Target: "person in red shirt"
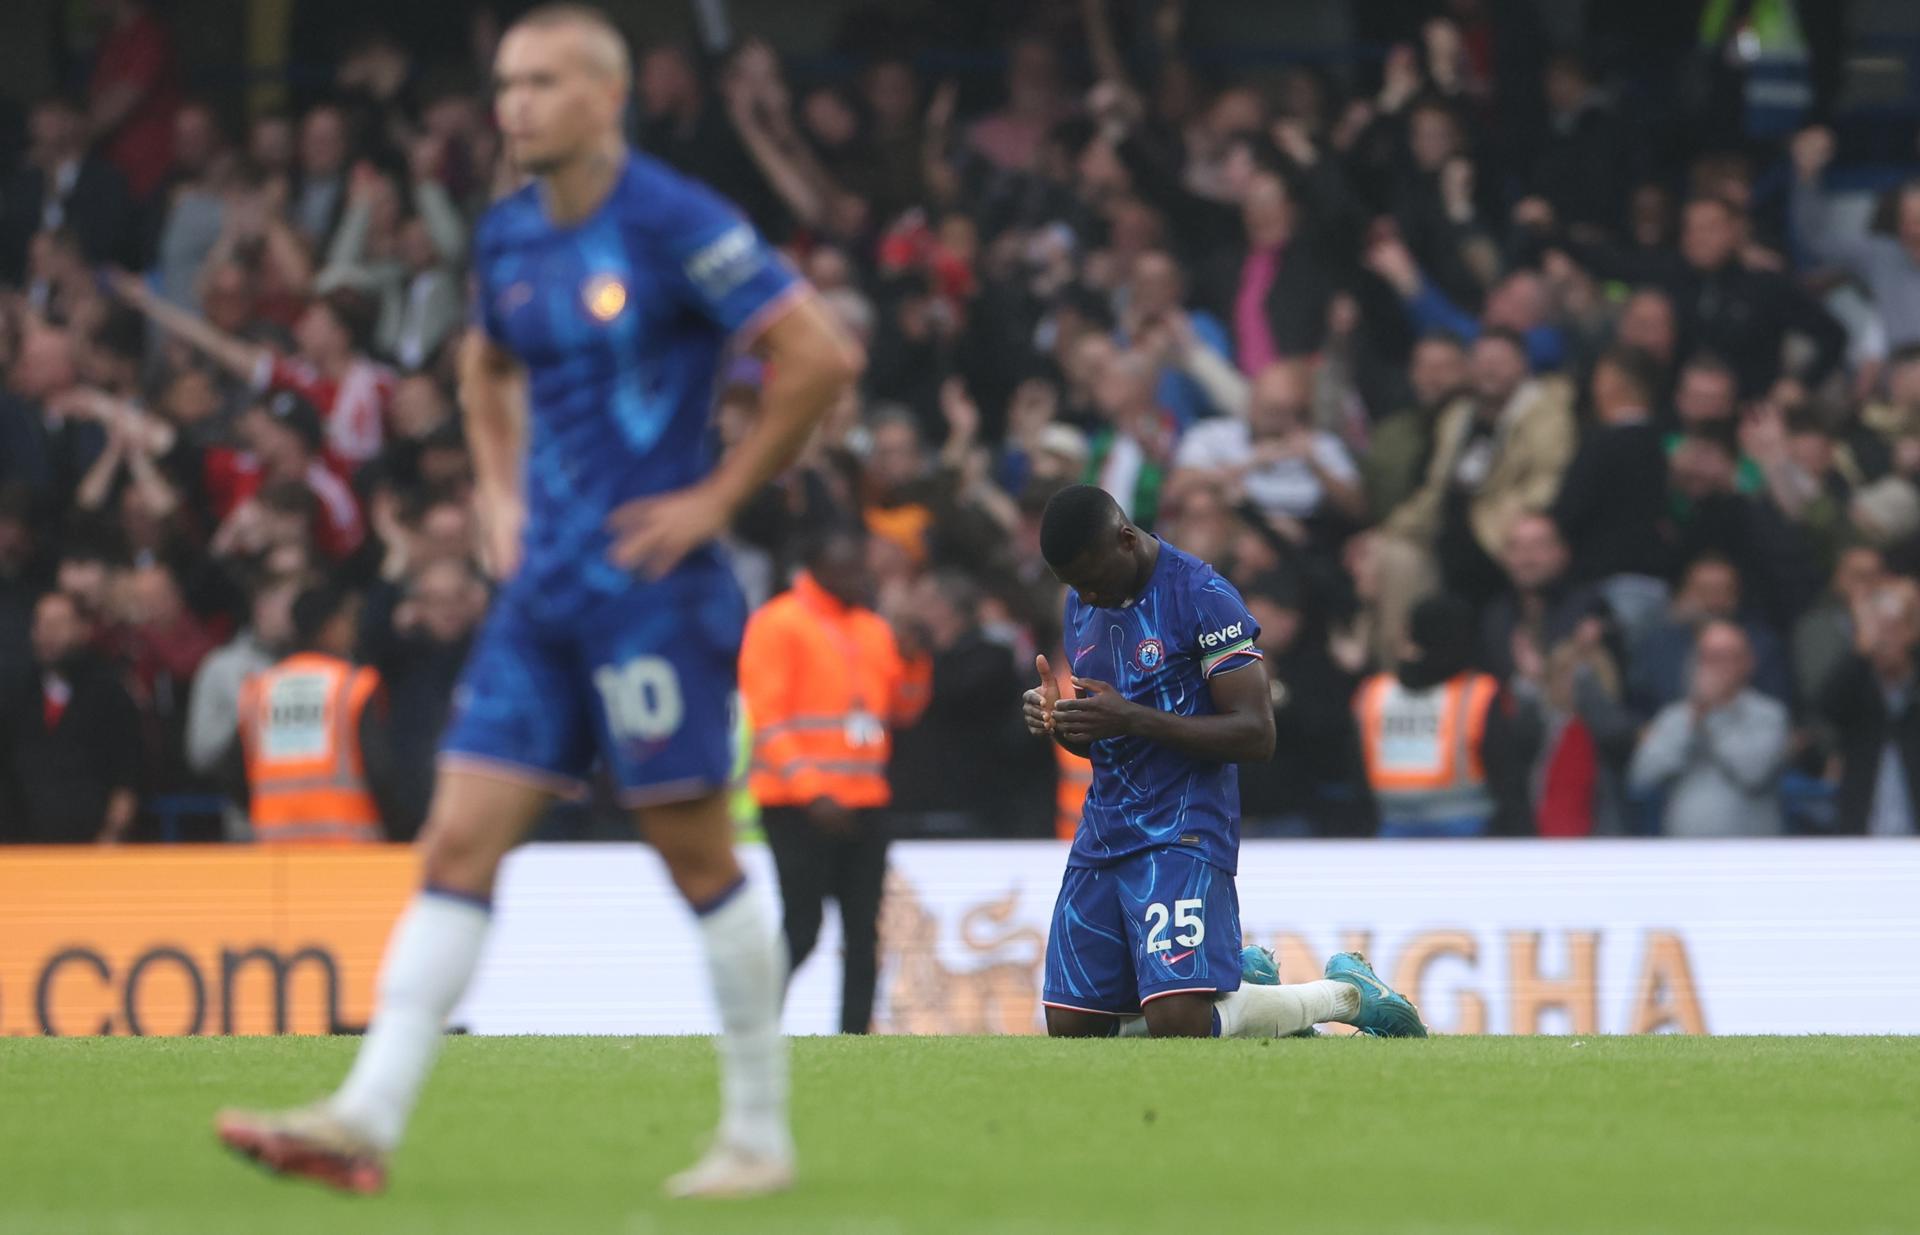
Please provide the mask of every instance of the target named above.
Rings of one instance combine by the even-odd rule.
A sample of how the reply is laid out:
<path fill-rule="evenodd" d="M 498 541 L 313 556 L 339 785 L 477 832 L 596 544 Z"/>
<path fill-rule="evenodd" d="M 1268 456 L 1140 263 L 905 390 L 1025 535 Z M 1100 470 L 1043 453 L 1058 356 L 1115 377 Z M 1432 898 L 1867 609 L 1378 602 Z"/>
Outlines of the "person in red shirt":
<path fill-rule="evenodd" d="M 377 457 L 385 440 L 387 415 L 398 382 L 394 372 L 366 357 L 365 350 L 374 325 L 374 305 L 364 294 L 347 288 L 337 289 L 311 301 L 294 326 L 296 355 L 284 357 L 273 348 L 232 335 L 190 311 L 167 303 L 140 277 L 121 272 L 113 281 L 117 295 L 165 331 L 198 349 L 226 370 L 251 383 L 256 392 L 292 391 L 322 411 L 327 456 L 348 473 Z"/>
<path fill-rule="evenodd" d="M 243 416 L 238 428 L 245 450 L 217 449 L 208 452 L 204 463 L 206 490 L 222 523 L 211 545 L 216 556 L 256 552 L 270 547 L 272 514 L 282 503 L 264 501 L 268 490 L 298 487 L 312 496 L 311 527 L 313 544 L 324 557 L 337 563 L 357 551 L 366 536 L 363 514 L 350 484 L 322 457 L 323 431 L 318 411 L 294 391 L 278 391 L 255 403 Z"/>
<path fill-rule="evenodd" d="M 136 201 L 145 201 L 161 185 L 172 160 L 174 115 L 182 100 L 174 52 L 167 27 L 142 0 L 96 0 L 95 9 L 109 25 L 98 47 L 87 91 L 89 132 L 105 156 L 125 177 Z"/>

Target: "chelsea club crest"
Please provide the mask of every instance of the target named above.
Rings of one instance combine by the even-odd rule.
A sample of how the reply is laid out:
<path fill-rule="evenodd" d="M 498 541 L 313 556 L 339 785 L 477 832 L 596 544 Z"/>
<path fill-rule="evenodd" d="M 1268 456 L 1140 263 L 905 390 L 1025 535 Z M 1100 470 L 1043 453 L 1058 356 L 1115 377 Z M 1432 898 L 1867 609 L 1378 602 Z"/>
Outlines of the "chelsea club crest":
<path fill-rule="evenodd" d="M 1164 647 L 1158 638 L 1150 637 L 1141 641 L 1136 647 L 1133 659 L 1138 668 L 1145 671 L 1152 671 L 1158 667 L 1164 656 Z"/>

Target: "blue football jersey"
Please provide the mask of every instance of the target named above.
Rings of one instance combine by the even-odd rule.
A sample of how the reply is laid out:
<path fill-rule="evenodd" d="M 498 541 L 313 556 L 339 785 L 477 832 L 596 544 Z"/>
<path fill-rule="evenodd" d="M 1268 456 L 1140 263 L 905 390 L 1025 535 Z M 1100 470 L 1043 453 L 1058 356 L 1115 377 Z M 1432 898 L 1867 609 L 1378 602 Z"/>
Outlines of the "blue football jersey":
<path fill-rule="evenodd" d="M 1234 587 L 1202 561 L 1163 542 L 1145 591 L 1124 609 L 1087 607 L 1071 589 L 1065 607 L 1065 639 L 1074 676 L 1110 683 L 1135 703 L 1184 717 L 1214 713 L 1207 679 L 1262 657 L 1254 642 L 1260 630 Z M 1090 752 L 1093 774 L 1068 866 L 1103 866 L 1148 849 L 1179 845 L 1230 873 L 1236 872 L 1239 841 L 1239 797 L 1236 765 L 1201 760 L 1140 737 L 1124 736 L 1094 742 Z"/>
<path fill-rule="evenodd" d="M 475 318 L 492 340 L 518 359 L 527 373 L 530 427 L 525 479 L 528 513 L 521 567 L 510 589 L 530 612 L 548 620 L 573 616 L 608 594 L 643 585 L 608 561 L 607 517 L 622 503 L 694 484 L 711 471 L 717 452 L 711 421 L 714 381 L 728 340 L 751 333 L 804 285 L 728 202 L 638 151 L 631 153 L 607 200 L 588 218 L 567 227 L 549 221 L 537 185 L 529 185 L 492 206 L 477 228 L 474 244 Z"/>

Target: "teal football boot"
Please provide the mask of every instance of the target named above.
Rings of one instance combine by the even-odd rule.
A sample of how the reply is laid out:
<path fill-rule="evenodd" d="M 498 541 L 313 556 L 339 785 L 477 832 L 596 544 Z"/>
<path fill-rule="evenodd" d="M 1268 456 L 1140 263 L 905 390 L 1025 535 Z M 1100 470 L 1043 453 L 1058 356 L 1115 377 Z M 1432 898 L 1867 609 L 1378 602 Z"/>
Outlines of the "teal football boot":
<path fill-rule="evenodd" d="M 1241 978 L 1243 983 L 1254 985 L 1280 985 L 1280 977 L 1274 953 L 1268 948 L 1257 945 L 1246 945 L 1241 951 Z"/>
<path fill-rule="evenodd" d="M 1281 984 L 1276 957 L 1270 949 L 1257 945 L 1246 945 L 1241 952 L 1241 977 L 1244 984 L 1252 985 L 1275 986 Z M 1310 1026 L 1286 1037 L 1315 1038 L 1321 1036 L 1316 1028 Z"/>
<path fill-rule="evenodd" d="M 1325 978 L 1352 986 L 1360 995 L 1360 1010 L 1352 1023 L 1365 1035 L 1381 1037 L 1427 1037 L 1428 1032 L 1412 1002 L 1404 996 L 1390 989 L 1378 976 L 1362 954 L 1355 952 L 1338 953 L 1330 958 L 1325 969 Z"/>

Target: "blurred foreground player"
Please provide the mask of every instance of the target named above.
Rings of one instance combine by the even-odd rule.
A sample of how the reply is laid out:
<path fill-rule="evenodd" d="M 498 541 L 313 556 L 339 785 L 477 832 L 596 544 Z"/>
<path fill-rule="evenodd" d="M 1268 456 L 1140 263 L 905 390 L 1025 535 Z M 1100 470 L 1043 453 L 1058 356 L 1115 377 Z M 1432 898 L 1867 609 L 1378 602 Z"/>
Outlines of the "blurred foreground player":
<path fill-rule="evenodd" d="M 1093 776 L 1050 928 L 1043 994 L 1050 1036 L 1112 1037 L 1125 1019 L 1139 1013 L 1150 1036 L 1276 1037 L 1337 1020 L 1379 1036 L 1426 1036 L 1415 1007 L 1383 984 L 1360 955 L 1347 952 L 1329 960 L 1325 980 L 1289 985 L 1242 985 L 1243 955 L 1236 888 L 1239 812 L 1236 763 L 1270 758 L 1275 740 L 1270 695 L 1255 622 L 1235 589 L 1204 563 L 1132 525 L 1106 491 L 1082 484 L 1056 493 L 1042 513 L 1041 549 L 1052 571 L 1068 588 L 1064 628 L 1077 698 L 1063 699 L 1044 656 L 1035 658 L 1040 684 L 1024 696 L 1027 727 L 1092 761 Z"/>
<path fill-rule="evenodd" d="M 497 866 L 556 796 L 579 787 L 598 753 L 699 921 L 721 1021 L 723 1115 L 710 1153 L 668 1185 L 676 1196 L 754 1195 L 787 1187 L 793 1178 L 785 1045 L 777 1023 L 784 964 L 778 939 L 734 858 L 725 794 L 731 763 L 729 714 L 745 605 L 713 539 L 748 497 L 790 462 L 819 418 L 859 371 L 859 353 L 812 294 L 722 200 L 624 145 L 618 127 L 630 80 L 628 52 L 616 30 L 593 9 L 553 5 L 529 12 L 503 38 L 496 62 L 497 113 L 511 159 L 536 181 L 493 206 L 475 234 L 476 328 L 462 351 L 462 392 L 490 561 L 506 582 L 468 663 L 421 843 L 425 882 L 388 944 L 375 1017 L 349 1076 L 333 1097 L 290 1113 L 221 1115 L 221 1138 L 269 1167 L 354 1191 L 375 1192 L 482 949 Z M 716 466 L 708 434 L 713 374 L 730 339 L 757 352 L 771 372 L 758 422 Z"/>

